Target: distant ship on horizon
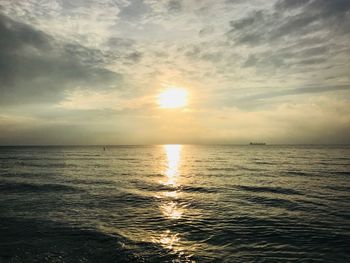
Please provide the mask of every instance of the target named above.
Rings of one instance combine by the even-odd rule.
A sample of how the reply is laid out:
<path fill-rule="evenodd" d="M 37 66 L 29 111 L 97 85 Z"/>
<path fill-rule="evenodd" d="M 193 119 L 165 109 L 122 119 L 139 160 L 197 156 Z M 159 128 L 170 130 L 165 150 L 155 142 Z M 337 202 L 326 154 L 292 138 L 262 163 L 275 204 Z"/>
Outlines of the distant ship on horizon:
<path fill-rule="evenodd" d="M 250 145 L 266 145 L 266 143 L 264 142 L 250 142 Z"/>

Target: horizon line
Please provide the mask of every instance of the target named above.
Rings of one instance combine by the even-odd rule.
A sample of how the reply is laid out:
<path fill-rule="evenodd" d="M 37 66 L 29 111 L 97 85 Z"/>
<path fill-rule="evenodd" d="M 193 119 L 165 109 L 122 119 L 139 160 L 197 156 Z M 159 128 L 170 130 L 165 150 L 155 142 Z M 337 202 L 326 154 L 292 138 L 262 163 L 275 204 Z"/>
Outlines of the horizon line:
<path fill-rule="evenodd" d="M 221 143 L 162 143 L 156 143 L 154 144 L 21 144 L 15 145 L 17 144 L 7 145 L 0 145 L 0 147 L 109 147 L 132 146 L 152 146 L 175 145 L 183 145 L 204 146 L 350 146 L 350 143 L 279 143 L 269 144 L 267 143 L 263 145 L 250 145 L 250 143 Z"/>

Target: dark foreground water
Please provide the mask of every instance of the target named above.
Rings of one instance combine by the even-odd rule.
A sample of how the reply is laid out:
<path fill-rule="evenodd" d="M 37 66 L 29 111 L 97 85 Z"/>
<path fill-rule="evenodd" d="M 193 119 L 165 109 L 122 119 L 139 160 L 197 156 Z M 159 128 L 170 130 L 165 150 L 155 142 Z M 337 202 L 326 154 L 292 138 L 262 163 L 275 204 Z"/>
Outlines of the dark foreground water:
<path fill-rule="evenodd" d="M 294 262 L 350 262 L 350 147 L 308 146 L 192 146 L 168 145 L 156 146 L 107 147 L 104 152 L 103 147 L 0 147 L 0 262 Z"/>

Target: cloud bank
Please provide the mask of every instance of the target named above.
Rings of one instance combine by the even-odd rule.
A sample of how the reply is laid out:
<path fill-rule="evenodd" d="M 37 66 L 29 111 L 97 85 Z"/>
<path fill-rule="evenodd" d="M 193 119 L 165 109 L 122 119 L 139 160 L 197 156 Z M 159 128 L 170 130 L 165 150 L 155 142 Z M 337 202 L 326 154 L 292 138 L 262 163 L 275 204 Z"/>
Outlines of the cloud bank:
<path fill-rule="evenodd" d="M 16 1 L 0 0 L 0 144 L 136 144 L 159 143 L 245 143 L 259 140 L 271 143 L 350 143 L 350 114 L 349 110 L 350 88 L 350 47 L 350 2 L 346 0 L 279 0 L 273 1 L 253 0 L 249 1 L 231 0 L 214 1 L 176 0 L 157 1 L 151 0 L 108 0 L 98 1 L 42 0 Z M 186 109 L 164 110 L 157 108 L 156 95 L 167 86 L 180 86 L 188 89 L 191 95 L 190 103 Z"/>

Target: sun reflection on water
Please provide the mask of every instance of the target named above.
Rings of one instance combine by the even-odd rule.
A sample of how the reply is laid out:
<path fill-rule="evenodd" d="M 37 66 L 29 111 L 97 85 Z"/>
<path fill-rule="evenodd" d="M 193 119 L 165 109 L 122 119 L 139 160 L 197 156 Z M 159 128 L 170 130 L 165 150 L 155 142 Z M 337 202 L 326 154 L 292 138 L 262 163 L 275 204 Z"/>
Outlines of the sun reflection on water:
<path fill-rule="evenodd" d="M 181 193 L 179 188 L 180 184 L 180 171 L 181 155 L 182 145 L 164 145 L 163 147 L 166 157 L 165 162 L 166 160 L 164 171 L 163 169 L 164 179 L 159 182 L 166 186 L 170 189 L 168 191 L 164 191 L 157 197 L 161 197 L 161 202 L 159 208 L 162 214 L 166 219 L 173 220 L 178 220 L 182 218 L 185 211 L 185 206 L 181 205 L 177 200 Z M 158 237 L 157 242 L 158 243 L 165 248 L 173 250 L 174 252 L 178 252 L 183 251 L 184 248 L 181 245 L 181 241 L 179 235 L 168 229 Z"/>
<path fill-rule="evenodd" d="M 177 180 L 176 180 L 179 174 L 179 167 L 180 163 L 181 151 L 182 146 L 180 145 L 164 145 L 165 152 L 167 157 L 167 167 L 165 173 L 167 177 L 167 181 L 164 183 L 167 185 L 176 186 Z"/>
<path fill-rule="evenodd" d="M 166 177 L 166 181 L 162 183 L 166 185 L 174 188 L 179 186 L 178 180 L 179 178 L 179 173 L 181 152 L 182 146 L 180 145 L 164 145 L 164 149 L 166 154 L 166 168 L 164 173 Z M 163 196 L 167 199 L 173 199 L 170 201 L 165 201 L 160 207 L 161 211 L 166 218 L 173 219 L 180 219 L 183 213 L 183 209 L 176 200 L 180 192 L 175 189 L 173 191 L 169 191 L 163 192 Z"/>
<path fill-rule="evenodd" d="M 172 201 L 171 202 L 165 203 L 162 205 L 161 206 L 161 210 L 163 214 L 164 215 L 168 218 L 173 219 L 179 219 L 181 218 L 183 213 L 183 209 L 180 207 L 178 207 L 178 205 L 176 202 Z"/>
<path fill-rule="evenodd" d="M 177 243 L 178 243 L 180 239 L 179 240 L 178 234 L 174 234 L 169 230 L 167 230 L 161 235 L 160 242 L 163 246 L 169 249 L 173 249 L 173 246 Z"/>

